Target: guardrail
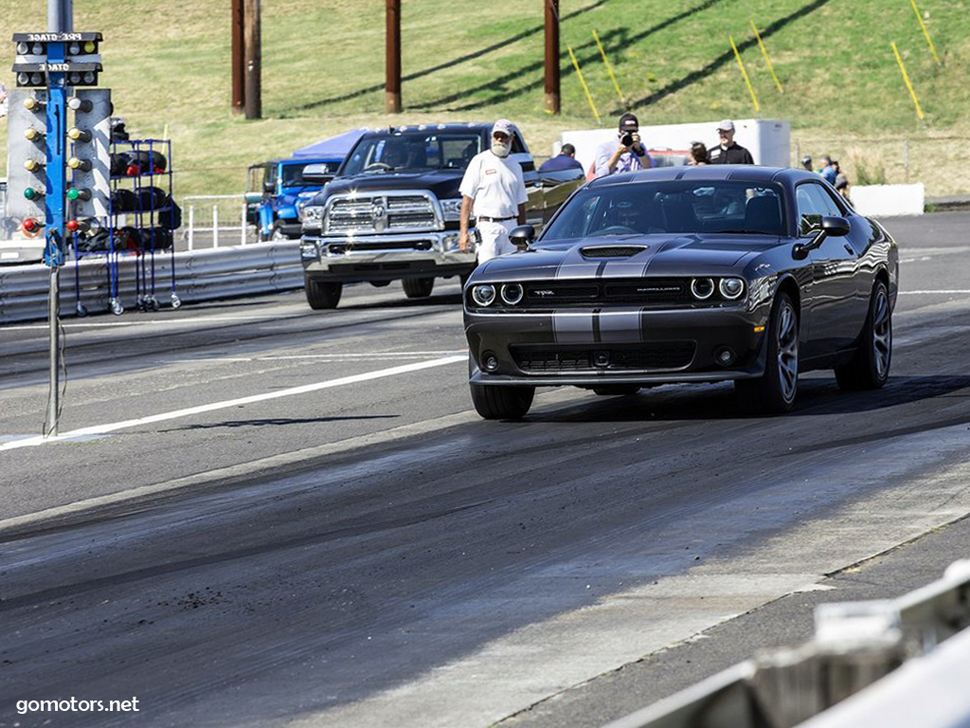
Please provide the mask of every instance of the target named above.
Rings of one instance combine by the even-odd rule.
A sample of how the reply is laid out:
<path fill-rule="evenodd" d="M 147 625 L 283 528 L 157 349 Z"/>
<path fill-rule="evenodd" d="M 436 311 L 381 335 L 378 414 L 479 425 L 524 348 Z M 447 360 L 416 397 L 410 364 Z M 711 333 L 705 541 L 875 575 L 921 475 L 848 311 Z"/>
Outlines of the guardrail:
<path fill-rule="evenodd" d="M 815 611 L 816 633 L 813 640 L 800 647 L 768 653 L 737 665 L 653 705 L 608 724 L 605 728 L 852 728 L 875 726 L 882 728 L 970 728 L 970 630 L 965 629 L 970 623 L 970 560 L 952 563 L 941 580 L 894 600 L 822 604 Z"/>
<path fill-rule="evenodd" d="M 116 261 L 104 256 L 89 256 L 62 266 L 60 282 L 62 316 L 91 314 L 112 311 L 113 301 L 118 303 L 113 312 L 118 313 L 125 309 L 166 306 L 183 302 L 195 302 L 260 293 L 278 292 L 302 288 L 303 280 L 298 241 L 273 241 L 246 245 L 194 251 L 156 254 L 152 261 L 133 255 L 119 255 Z M 0 323 L 46 319 L 50 272 L 46 265 L 0 266 Z"/>

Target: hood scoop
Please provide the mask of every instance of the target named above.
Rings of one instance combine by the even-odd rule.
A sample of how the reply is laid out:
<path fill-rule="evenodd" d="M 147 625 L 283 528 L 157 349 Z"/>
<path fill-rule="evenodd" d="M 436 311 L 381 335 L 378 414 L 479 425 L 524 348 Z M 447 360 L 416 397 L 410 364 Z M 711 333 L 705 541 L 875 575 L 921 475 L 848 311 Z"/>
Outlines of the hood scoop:
<path fill-rule="evenodd" d="M 594 245 L 592 246 L 585 246 L 580 249 L 581 255 L 585 258 L 629 258 L 646 250 L 650 247 L 646 245 Z"/>

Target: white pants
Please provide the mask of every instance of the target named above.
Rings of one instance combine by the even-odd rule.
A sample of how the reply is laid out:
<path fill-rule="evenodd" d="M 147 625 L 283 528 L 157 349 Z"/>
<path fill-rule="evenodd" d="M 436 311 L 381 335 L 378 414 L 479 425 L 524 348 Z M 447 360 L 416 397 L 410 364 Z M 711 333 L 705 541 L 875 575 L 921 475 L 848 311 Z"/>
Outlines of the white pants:
<path fill-rule="evenodd" d="M 481 235 L 481 241 L 476 251 L 479 265 L 498 256 L 513 252 L 518 248 L 509 241 L 509 232 L 518 225 L 515 219 L 500 222 L 484 221 L 478 221 L 476 226 Z"/>

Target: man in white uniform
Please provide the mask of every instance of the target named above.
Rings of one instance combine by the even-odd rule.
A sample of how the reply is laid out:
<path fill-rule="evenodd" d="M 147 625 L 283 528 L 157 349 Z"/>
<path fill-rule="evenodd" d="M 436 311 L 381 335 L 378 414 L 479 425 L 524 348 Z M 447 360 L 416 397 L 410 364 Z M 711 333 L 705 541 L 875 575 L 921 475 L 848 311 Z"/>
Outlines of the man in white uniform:
<path fill-rule="evenodd" d="M 525 204 L 528 198 L 520 163 L 509 159 L 512 145 L 513 126 L 509 120 L 501 119 L 493 125 L 490 149 L 477 154 L 470 162 L 459 188 L 463 197 L 460 214 L 460 248 L 463 252 L 472 248 L 468 233 L 470 216 L 474 216 L 481 238 L 478 253 L 478 264 L 503 254 L 515 251 L 515 247 L 509 240 L 508 233 L 517 225 L 525 224 Z"/>

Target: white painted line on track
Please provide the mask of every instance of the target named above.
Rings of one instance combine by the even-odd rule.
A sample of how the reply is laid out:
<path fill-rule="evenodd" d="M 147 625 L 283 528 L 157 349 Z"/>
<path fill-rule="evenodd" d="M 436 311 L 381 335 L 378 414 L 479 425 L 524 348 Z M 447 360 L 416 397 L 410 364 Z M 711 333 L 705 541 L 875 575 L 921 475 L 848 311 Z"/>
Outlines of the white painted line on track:
<path fill-rule="evenodd" d="M 929 290 L 907 291 L 899 291 L 898 295 L 937 295 L 970 294 L 970 290 L 963 289 L 965 290 Z"/>
<path fill-rule="evenodd" d="M 225 401 L 108 424 L 82 428 L 51 437 L 37 436 L 13 441 L 0 445 L 0 451 L 43 445 L 48 443 L 68 441 L 87 436 L 106 434 L 120 430 L 194 415 L 213 411 L 301 394 L 403 374 L 455 363 L 467 361 L 467 354 L 461 354 L 374 371 L 307 385 Z"/>

